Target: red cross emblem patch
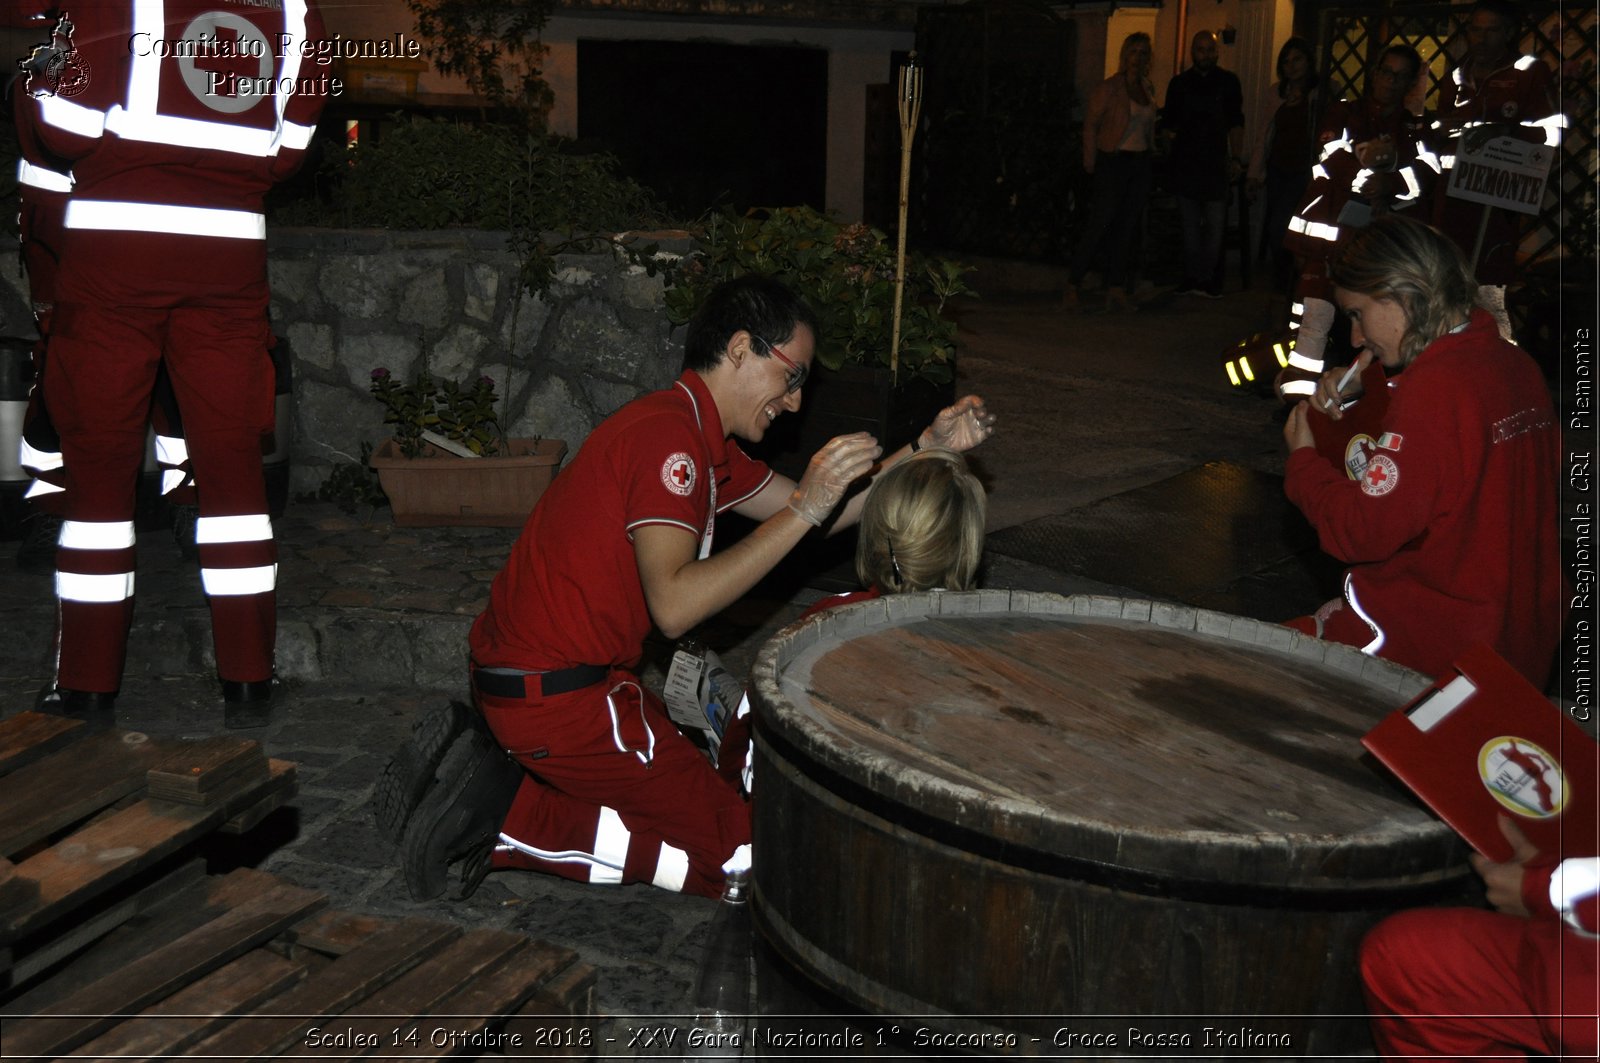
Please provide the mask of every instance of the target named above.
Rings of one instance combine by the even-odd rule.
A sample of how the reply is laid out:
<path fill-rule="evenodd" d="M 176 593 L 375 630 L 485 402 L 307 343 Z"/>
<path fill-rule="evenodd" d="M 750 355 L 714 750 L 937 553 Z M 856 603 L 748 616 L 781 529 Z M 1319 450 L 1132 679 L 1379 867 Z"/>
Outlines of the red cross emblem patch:
<path fill-rule="evenodd" d="M 667 458 L 661 469 L 661 478 L 664 485 L 669 491 L 681 496 L 687 496 L 692 492 L 696 479 L 696 468 L 692 457 L 684 452 L 677 452 Z"/>
<path fill-rule="evenodd" d="M 1382 496 L 1392 491 L 1398 484 L 1400 473 L 1397 465 L 1391 457 L 1383 453 L 1377 453 L 1370 458 L 1360 480 L 1362 491 L 1371 496 Z"/>

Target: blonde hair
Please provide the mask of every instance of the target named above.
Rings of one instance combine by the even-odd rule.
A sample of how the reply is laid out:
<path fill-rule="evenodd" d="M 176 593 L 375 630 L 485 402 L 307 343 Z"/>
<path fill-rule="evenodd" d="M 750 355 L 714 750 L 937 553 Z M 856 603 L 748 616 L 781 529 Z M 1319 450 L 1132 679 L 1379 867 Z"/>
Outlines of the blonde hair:
<path fill-rule="evenodd" d="M 1399 304 L 1408 324 L 1400 345 L 1401 362 L 1408 365 L 1429 344 L 1469 317 L 1475 303 L 1477 284 L 1472 272 L 1457 246 L 1432 226 L 1390 213 L 1343 238 L 1328 264 L 1328 275 L 1335 287 Z"/>
<path fill-rule="evenodd" d="M 973 588 L 982 554 L 987 508 L 986 492 L 961 455 L 938 447 L 919 451 L 880 475 L 869 493 L 861 517 L 855 568 L 862 584 L 889 593 L 935 589 L 966 590 Z"/>

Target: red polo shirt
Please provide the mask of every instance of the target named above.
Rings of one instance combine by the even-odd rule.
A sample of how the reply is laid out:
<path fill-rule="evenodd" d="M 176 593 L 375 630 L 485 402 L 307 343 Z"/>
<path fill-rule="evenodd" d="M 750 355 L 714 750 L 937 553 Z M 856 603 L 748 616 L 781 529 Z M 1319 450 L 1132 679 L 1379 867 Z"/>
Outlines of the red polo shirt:
<path fill-rule="evenodd" d="M 489 606 L 473 625 L 469 640 L 473 659 L 479 666 L 551 671 L 580 664 L 636 666 L 651 624 L 632 544 L 632 530 L 648 523 L 682 527 L 701 539 L 700 557 L 709 555 L 716 513 L 733 508 L 757 494 L 772 478 L 768 467 L 748 457 L 725 433 L 711 395 L 699 373 L 686 370 L 673 387 L 632 401 L 599 425 L 537 503 L 492 588 Z"/>

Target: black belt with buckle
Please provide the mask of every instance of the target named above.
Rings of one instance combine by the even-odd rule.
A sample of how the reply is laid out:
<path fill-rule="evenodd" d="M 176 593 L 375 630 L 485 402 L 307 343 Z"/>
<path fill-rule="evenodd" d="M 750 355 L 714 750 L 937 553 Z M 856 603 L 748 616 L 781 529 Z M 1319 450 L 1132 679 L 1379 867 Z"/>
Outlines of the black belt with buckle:
<path fill-rule="evenodd" d="M 477 689 L 485 695 L 503 698 L 539 698 L 570 692 L 600 683 L 610 674 L 607 666 L 579 665 L 569 668 L 551 671 L 521 673 L 475 669 L 472 678 Z"/>

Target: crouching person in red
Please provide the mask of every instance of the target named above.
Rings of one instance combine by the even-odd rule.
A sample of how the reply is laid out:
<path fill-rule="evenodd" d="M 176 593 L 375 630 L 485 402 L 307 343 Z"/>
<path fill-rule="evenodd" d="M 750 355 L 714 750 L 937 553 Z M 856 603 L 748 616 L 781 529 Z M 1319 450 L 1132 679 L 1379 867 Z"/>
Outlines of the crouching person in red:
<path fill-rule="evenodd" d="M 683 373 L 674 386 L 631 402 L 600 425 L 540 500 L 492 587 L 490 602 L 470 633 L 472 688 L 489 733 L 471 729 L 453 743 L 404 829 L 402 856 L 408 887 L 416 898 L 443 894 L 450 864 L 462 861 L 460 895 L 469 895 L 491 868 L 529 868 L 595 884 L 644 882 L 679 891 L 719 897 L 730 858 L 748 864 L 750 817 L 746 800 L 672 724 L 658 696 L 642 687 L 636 669 L 650 628 L 674 639 L 741 597 L 813 529 L 832 518 L 835 529 L 857 521 L 867 492 L 840 504 L 852 484 L 911 455 L 911 445 L 884 459 L 877 441 L 864 432 L 834 438 L 815 455 L 798 484 L 745 455 L 737 441 L 759 442 L 777 416 L 798 410 L 818 341 L 816 317 L 801 299 L 771 278 L 749 275 L 716 288 L 688 326 Z M 991 435 L 993 419 L 971 395 L 941 413 L 919 442 L 965 451 Z M 711 553 L 716 515 L 729 509 L 761 522 L 752 534 L 724 552 Z"/>
<path fill-rule="evenodd" d="M 1475 283 L 1458 250 L 1439 231 L 1390 214 L 1349 235 L 1329 262 L 1336 300 L 1351 322 L 1352 342 L 1363 349 L 1357 364 L 1362 372 L 1375 360 L 1395 375 L 1380 432 L 1351 439 L 1346 469 L 1337 469 L 1317 451 L 1312 418 L 1339 418 L 1345 373 L 1327 372 L 1311 400 L 1296 405 L 1285 425 L 1285 492 L 1315 528 L 1324 551 L 1349 564 L 1341 596 L 1289 626 L 1432 675 L 1443 674 L 1466 647 L 1486 642 L 1541 690 L 1553 667 L 1564 611 L 1559 532 L 1560 434 L 1547 387 L 1536 364 L 1521 350 L 1501 340 L 1490 314 L 1474 306 Z"/>
<path fill-rule="evenodd" d="M 1528 1054 L 1576 1059 L 1595 1059 L 1600 991 L 1596 975 L 1600 944 L 1600 858 L 1592 856 L 1561 859 L 1539 853 L 1507 818 L 1501 826 L 1516 853 L 1510 862 L 1496 864 L 1475 853 L 1471 858 L 1496 911 L 1448 908 L 1405 911 L 1378 924 L 1362 944 L 1361 967 L 1379 1054 L 1387 1061 L 1421 1056 L 1432 1059 L 1524 1058 Z"/>

